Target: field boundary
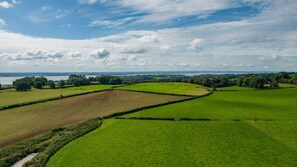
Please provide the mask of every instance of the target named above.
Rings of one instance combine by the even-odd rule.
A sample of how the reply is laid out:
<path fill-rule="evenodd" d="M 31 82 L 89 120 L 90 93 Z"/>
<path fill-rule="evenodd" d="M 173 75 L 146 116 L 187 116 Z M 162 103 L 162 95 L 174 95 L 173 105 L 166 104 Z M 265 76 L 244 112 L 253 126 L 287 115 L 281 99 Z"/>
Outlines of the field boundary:
<path fill-rule="evenodd" d="M 269 119 L 225 119 L 207 118 L 182 118 L 164 117 L 116 117 L 113 119 L 125 120 L 123 119 L 132 120 L 156 120 L 173 121 L 232 121 L 236 122 L 245 121 L 275 121 L 277 120 Z"/>
<path fill-rule="evenodd" d="M 204 97 L 208 96 L 214 93 L 212 92 L 210 92 L 204 95 L 198 96 L 187 96 L 190 98 L 183 99 L 181 100 L 171 101 L 164 103 L 152 105 L 139 108 L 126 111 L 120 112 L 116 112 L 112 114 L 101 117 L 104 119 L 107 119 L 115 117 L 124 115 L 128 114 L 133 113 L 147 109 L 151 109 L 152 108 L 164 106 L 177 103 L 188 101 Z M 151 92 L 147 92 L 145 93 L 149 93 Z"/>
<path fill-rule="evenodd" d="M 72 97 L 84 95 L 88 94 L 101 92 L 110 90 L 114 90 L 112 88 L 108 88 L 108 89 L 101 90 L 97 90 L 93 91 L 80 93 L 68 95 L 62 95 L 50 98 L 43 99 L 34 101 L 32 101 L 21 103 L 14 104 L 0 107 L 0 112 L 4 110 L 16 108 L 24 106 L 46 102 L 62 99 Z"/>
<path fill-rule="evenodd" d="M 196 95 L 182 94 L 167 93 L 157 92 L 145 91 L 139 90 L 135 90 L 121 89 L 116 89 L 114 90 L 129 91 L 135 92 L 146 93 L 151 93 L 156 94 L 167 95 L 182 96 L 194 97 L 198 97 L 203 96 L 209 94 L 207 93 L 203 95 Z M 206 89 L 209 93 L 210 91 Z M 123 87 L 125 87 L 124 85 Z"/>

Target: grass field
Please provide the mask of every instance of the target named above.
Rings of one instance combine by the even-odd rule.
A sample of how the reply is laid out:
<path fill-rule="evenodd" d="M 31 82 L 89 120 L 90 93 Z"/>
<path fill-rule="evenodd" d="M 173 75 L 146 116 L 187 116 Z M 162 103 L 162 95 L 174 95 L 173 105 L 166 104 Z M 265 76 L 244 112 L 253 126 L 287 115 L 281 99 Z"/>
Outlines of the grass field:
<path fill-rule="evenodd" d="M 167 82 L 169 83 L 143 83 L 135 84 L 127 86 L 117 88 L 117 89 L 128 90 L 143 91 L 161 93 L 176 94 L 189 95 L 193 95 L 197 96 L 206 94 L 208 93 L 207 89 L 201 86 L 193 84 L 187 83 L 171 82 Z"/>
<path fill-rule="evenodd" d="M 145 110 L 122 116 L 127 118 L 138 117 L 165 118 L 210 118 L 210 121 L 183 121 L 149 120 L 123 119 L 112 119 L 104 121 L 103 126 L 90 133 L 85 136 L 70 143 L 55 154 L 49 161 L 47 166 L 103 166 L 107 165 L 112 166 L 224 166 L 228 167 L 233 166 L 286 166 L 293 167 L 297 166 L 297 105 L 296 101 L 297 97 L 297 88 L 259 90 L 247 88 L 233 87 L 229 87 L 220 89 L 210 96 L 206 97 Z"/>
<path fill-rule="evenodd" d="M 63 126 L 80 122 L 96 117 L 108 115 L 116 112 L 120 112 L 142 107 L 157 104 L 188 98 L 189 97 L 164 95 L 160 95 L 145 93 L 122 91 L 106 91 L 102 92 L 73 97 L 42 103 L 22 107 L 18 108 L 0 111 L 0 148 L 12 144 L 19 142 L 51 130 L 53 128 L 59 126 Z"/>
<path fill-rule="evenodd" d="M 73 87 L 66 88 L 60 89 L 32 89 L 31 91 L 25 92 L 18 92 L 14 89 L 10 89 L 0 90 L 0 107 L 15 104 L 33 101 L 50 98 L 55 97 L 57 97 L 61 95 L 66 96 L 66 95 L 70 95 L 98 90 L 102 90 L 110 88 L 116 85 L 87 85 L 89 86 Z"/>
<path fill-rule="evenodd" d="M 290 149 L 287 145 L 264 133 L 248 123 L 244 122 L 220 121 L 197 122 L 181 121 L 177 122 L 171 121 L 150 121 L 128 120 L 108 120 L 103 123 L 103 126 L 90 133 L 85 136 L 74 141 L 64 147 L 56 154 L 51 158 L 47 166 L 51 167 L 58 166 L 132 166 L 224 166 L 228 167 L 235 166 L 296 166 L 297 162 L 297 153 L 295 149 Z M 291 124 L 292 129 L 297 128 L 297 124 Z M 260 123 L 259 126 L 271 126 L 264 123 Z M 283 128 L 287 125 L 277 124 Z M 293 133 L 291 137 L 297 137 Z M 296 144 L 297 141 L 291 141 Z"/>
<path fill-rule="evenodd" d="M 255 119 L 260 119 L 268 120 L 266 119 L 279 120 L 297 120 L 297 88 L 263 90 L 245 89 L 230 88 L 225 91 L 216 91 L 213 95 L 189 101 L 174 104 L 150 109 L 124 116 L 127 117 L 158 117 L 165 118 L 163 117 L 176 118 L 204 118 L 225 120 L 236 119 L 248 120 Z"/>

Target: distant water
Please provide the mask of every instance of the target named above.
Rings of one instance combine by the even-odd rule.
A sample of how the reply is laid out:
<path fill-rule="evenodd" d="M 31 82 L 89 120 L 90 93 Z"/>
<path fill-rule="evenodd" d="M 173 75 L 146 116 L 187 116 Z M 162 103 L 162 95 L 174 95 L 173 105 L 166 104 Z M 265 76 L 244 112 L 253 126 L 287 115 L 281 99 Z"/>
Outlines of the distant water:
<path fill-rule="evenodd" d="M 20 78 L 34 76 L 34 77 L 39 76 L 43 76 L 47 78 L 49 80 L 57 81 L 63 79 L 68 79 L 68 76 L 72 74 L 82 75 L 86 75 L 87 77 L 101 75 L 111 75 L 124 76 L 145 75 L 180 75 L 191 76 L 205 74 L 213 74 L 217 75 L 230 74 L 240 74 L 261 73 L 270 73 L 272 72 L 250 71 L 149 71 L 145 72 L 42 72 L 36 73 L 32 72 L 26 73 L 0 73 L 0 83 L 4 85 L 11 85 L 13 81 Z"/>

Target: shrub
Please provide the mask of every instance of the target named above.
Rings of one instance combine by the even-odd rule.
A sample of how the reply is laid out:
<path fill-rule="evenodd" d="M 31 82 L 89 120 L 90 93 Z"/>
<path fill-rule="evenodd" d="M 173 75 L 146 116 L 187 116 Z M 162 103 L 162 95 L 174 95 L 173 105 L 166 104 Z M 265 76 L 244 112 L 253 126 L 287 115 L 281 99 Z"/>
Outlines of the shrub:
<path fill-rule="evenodd" d="M 41 81 L 38 81 L 34 83 L 34 88 L 38 89 L 42 89 L 43 84 L 42 83 Z"/>
<path fill-rule="evenodd" d="M 22 92 L 27 91 L 31 90 L 31 85 L 28 84 L 28 83 L 21 81 L 19 81 L 15 83 L 15 89 L 18 91 L 24 91 Z"/>
<path fill-rule="evenodd" d="M 65 85 L 65 81 L 64 80 L 60 80 L 59 83 L 58 83 L 61 88 L 63 88 Z"/>
<path fill-rule="evenodd" d="M 48 84 L 50 88 L 51 89 L 55 89 L 56 85 L 55 84 L 51 79 L 48 83 Z"/>

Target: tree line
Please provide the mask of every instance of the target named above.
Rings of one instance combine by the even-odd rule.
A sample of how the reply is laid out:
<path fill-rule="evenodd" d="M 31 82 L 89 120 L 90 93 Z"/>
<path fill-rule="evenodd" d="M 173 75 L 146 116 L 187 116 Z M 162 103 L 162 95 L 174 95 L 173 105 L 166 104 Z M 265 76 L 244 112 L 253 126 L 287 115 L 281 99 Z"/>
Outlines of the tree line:
<path fill-rule="evenodd" d="M 67 80 L 62 80 L 55 82 L 44 77 L 43 76 L 39 77 L 28 77 L 17 79 L 13 81 L 13 85 L 17 91 L 28 91 L 32 89 L 32 87 L 36 88 L 37 89 L 42 89 L 46 87 L 46 86 L 51 89 L 55 89 L 57 86 L 61 88 L 63 88 L 66 86 L 80 86 L 89 85 L 93 83 L 102 84 L 120 84 L 123 82 L 122 81 L 119 77 L 115 76 L 102 76 L 90 77 L 88 78 L 84 75 L 70 75 Z"/>
<path fill-rule="evenodd" d="M 185 82 L 202 85 L 208 87 L 214 88 L 221 87 L 235 86 L 256 88 L 261 89 L 268 86 L 272 88 L 277 88 L 279 83 L 284 83 L 297 84 L 297 73 L 279 72 L 280 73 L 258 74 L 240 74 L 210 75 L 208 74 L 195 76 L 173 75 L 148 75 L 126 76 L 105 76 L 87 77 L 84 75 L 70 75 L 67 80 L 61 80 L 57 82 L 51 81 L 53 80 L 48 80 L 44 77 L 27 77 L 15 80 L 13 83 L 17 91 L 28 91 L 33 87 L 37 89 L 41 89 L 47 86 L 48 88 L 53 89 L 57 87 L 62 88 L 66 86 L 80 86 L 94 84 L 121 84 L 123 83 L 130 84 L 142 82 Z"/>
<path fill-rule="evenodd" d="M 189 78 L 189 82 L 209 87 L 214 87 L 212 88 L 221 87 L 233 86 L 248 87 L 262 89 L 267 85 L 272 88 L 277 88 L 279 87 L 279 83 L 282 83 L 297 84 L 297 74 L 295 73 L 279 72 L 280 73 L 270 74 L 256 74 L 236 75 L 232 75 L 210 76 L 196 76 Z"/>

